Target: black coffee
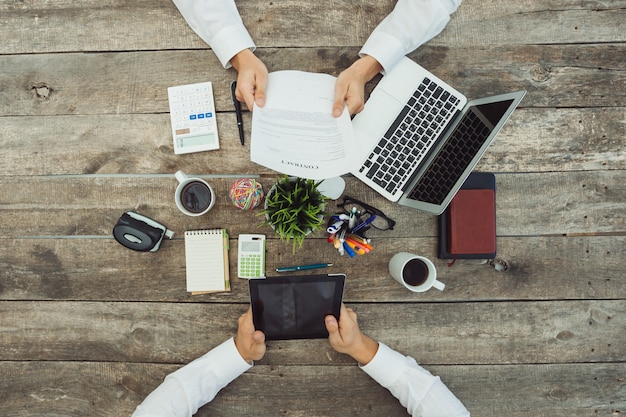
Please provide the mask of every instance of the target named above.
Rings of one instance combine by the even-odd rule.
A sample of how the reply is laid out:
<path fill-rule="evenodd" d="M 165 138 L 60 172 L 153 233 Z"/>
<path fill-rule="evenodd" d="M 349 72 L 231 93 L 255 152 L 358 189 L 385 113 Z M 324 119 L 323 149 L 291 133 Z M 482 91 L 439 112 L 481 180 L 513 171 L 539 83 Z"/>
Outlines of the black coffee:
<path fill-rule="evenodd" d="M 403 269 L 402 273 L 402 277 L 405 282 L 409 285 L 413 286 L 417 286 L 422 284 L 426 281 L 428 274 L 428 268 L 426 264 L 421 260 L 417 259 L 412 259 L 406 263 Z"/>
<path fill-rule="evenodd" d="M 193 213 L 200 213 L 207 209 L 211 203 L 211 193 L 206 184 L 198 181 L 194 181 L 187 184 L 182 190 L 180 199 L 183 206 L 189 211 Z"/>

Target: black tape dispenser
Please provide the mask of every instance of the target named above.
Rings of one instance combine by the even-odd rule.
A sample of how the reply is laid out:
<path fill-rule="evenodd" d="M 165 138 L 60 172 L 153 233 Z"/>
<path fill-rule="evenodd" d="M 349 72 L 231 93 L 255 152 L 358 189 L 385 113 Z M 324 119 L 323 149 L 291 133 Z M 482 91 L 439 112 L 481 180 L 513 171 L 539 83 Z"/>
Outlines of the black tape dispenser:
<path fill-rule="evenodd" d="M 127 212 L 122 215 L 113 229 L 113 236 L 119 243 L 128 248 L 133 250 L 145 252 L 149 251 L 153 252 L 157 251 L 164 236 L 166 236 L 170 239 L 173 237 L 174 233 L 161 224 L 149 218 L 134 212 Z"/>

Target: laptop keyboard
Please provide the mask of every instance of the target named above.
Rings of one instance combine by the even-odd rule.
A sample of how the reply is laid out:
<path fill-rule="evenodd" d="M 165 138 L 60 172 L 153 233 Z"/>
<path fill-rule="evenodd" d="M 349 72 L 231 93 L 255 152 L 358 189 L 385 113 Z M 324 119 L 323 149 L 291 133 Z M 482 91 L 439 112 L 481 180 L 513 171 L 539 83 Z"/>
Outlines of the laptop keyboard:
<path fill-rule="evenodd" d="M 393 194 L 402 188 L 415 168 L 424 157 L 435 140 L 455 113 L 455 108 L 460 101 L 458 97 L 445 90 L 430 79 L 424 79 L 378 144 L 371 153 L 359 170 L 375 183 L 389 193 Z"/>
<path fill-rule="evenodd" d="M 457 127 L 452 133 L 444 145 L 439 151 L 428 168 L 424 172 L 407 197 L 411 199 L 439 205 L 443 202 L 460 177 L 476 155 L 491 133 L 491 129 L 482 122 L 471 109 L 465 115 Z"/>

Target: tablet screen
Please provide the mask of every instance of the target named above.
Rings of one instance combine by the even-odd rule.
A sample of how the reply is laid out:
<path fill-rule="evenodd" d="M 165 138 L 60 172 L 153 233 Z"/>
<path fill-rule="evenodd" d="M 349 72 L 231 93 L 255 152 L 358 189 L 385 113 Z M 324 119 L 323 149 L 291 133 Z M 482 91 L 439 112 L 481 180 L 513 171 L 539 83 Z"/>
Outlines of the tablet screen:
<path fill-rule="evenodd" d="M 254 279 L 249 281 L 251 302 L 254 324 L 256 329 L 264 332 L 267 340 L 325 338 L 329 336 L 324 323 L 325 315 L 333 314 L 338 320 L 342 299 L 345 280 L 345 274 L 334 274 L 332 275 L 296 276 L 284 277 L 272 277 L 265 279 Z"/>

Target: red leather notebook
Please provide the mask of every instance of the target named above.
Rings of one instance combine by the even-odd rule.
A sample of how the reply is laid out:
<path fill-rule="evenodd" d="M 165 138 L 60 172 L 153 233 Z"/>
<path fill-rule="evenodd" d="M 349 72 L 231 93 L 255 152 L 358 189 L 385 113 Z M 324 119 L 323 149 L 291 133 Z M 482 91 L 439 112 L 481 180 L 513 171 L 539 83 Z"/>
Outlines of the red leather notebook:
<path fill-rule="evenodd" d="M 452 200 L 448 209 L 448 252 L 452 255 L 480 255 L 495 256 L 496 246 L 495 190 L 491 189 L 460 189 Z"/>

